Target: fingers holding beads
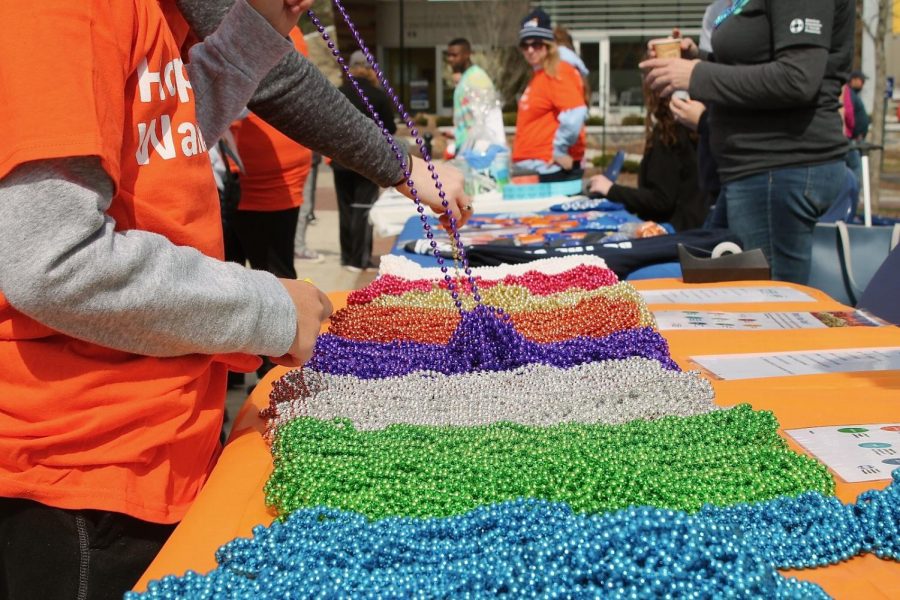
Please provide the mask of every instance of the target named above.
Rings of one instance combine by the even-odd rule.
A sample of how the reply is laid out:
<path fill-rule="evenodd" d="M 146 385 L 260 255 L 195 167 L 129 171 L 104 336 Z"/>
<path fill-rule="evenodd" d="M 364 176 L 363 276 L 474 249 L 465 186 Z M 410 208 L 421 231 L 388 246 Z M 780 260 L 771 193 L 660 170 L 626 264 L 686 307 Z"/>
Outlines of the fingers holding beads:
<path fill-rule="evenodd" d="M 287 353 L 278 357 L 271 357 L 274 363 L 284 366 L 295 367 L 304 364 L 312 355 L 317 336 L 323 323 L 329 318 L 333 311 L 332 304 L 326 295 L 313 285 L 307 282 L 285 279 L 280 279 L 295 306 L 297 317 L 297 323 L 295 337 Z"/>
<path fill-rule="evenodd" d="M 462 173 L 451 165 L 440 163 L 429 165 L 420 158 L 411 157 L 411 172 L 410 179 L 416 184 L 413 189 L 406 182 L 397 187 L 398 191 L 415 200 L 417 196 L 423 205 L 430 207 L 438 216 L 443 226 L 448 229 L 453 225 L 460 227 L 471 217 L 472 211 L 463 208 L 472 206 L 472 202 L 464 190 L 464 178 Z"/>

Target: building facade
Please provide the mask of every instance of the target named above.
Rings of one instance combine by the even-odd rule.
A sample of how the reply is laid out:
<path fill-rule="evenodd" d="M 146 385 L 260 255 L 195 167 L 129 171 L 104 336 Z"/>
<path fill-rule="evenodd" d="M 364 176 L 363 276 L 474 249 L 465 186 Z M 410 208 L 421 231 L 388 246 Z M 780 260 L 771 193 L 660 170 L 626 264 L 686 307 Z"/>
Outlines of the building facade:
<path fill-rule="evenodd" d="M 486 52 L 501 46 L 515 46 L 520 22 L 532 6 L 539 5 L 550 14 L 554 25 L 567 26 L 575 41 L 576 47 L 589 70 L 592 93 L 591 112 L 615 119 L 615 115 L 640 111 L 642 105 L 641 76 L 637 67 L 649 39 L 668 36 L 676 26 L 686 35 L 698 35 L 707 0 L 648 0 L 640 2 L 617 0 L 548 0 L 539 3 L 517 0 L 380 0 L 376 2 L 361 0 L 345 0 L 344 4 L 368 43 L 375 46 L 379 60 L 395 87 L 402 90 L 404 99 L 411 110 L 445 114 L 450 113 L 452 93 L 443 55 L 447 42 L 456 37 L 468 37 L 477 51 Z M 346 49 L 354 41 L 344 34 L 341 47 Z"/>
<path fill-rule="evenodd" d="M 642 105 L 641 75 L 637 67 L 649 39 L 668 36 L 675 27 L 684 34 L 698 38 L 704 11 L 711 0 L 546 0 L 539 2 L 524 0 L 344 0 L 344 4 L 365 39 L 374 49 L 392 84 L 399 90 L 411 111 L 447 114 L 451 112 L 452 90 L 443 55 L 447 42 L 456 37 L 467 37 L 476 48 L 476 60 L 486 60 L 492 48 L 516 46 L 519 22 L 533 6 L 539 5 L 550 14 L 554 25 L 564 25 L 573 36 L 578 51 L 590 71 L 591 113 L 605 116 L 608 123 L 616 124 L 623 115 L 640 112 Z M 900 0 L 889 0 L 893 8 L 886 47 L 887 75 L 893 75 L 900 67 Z M 871 43 L 859 38 L 858 63 L 866 71 L 873 71 Z M 356 45 L 342 24 L 338 24 L 341 48 L 350 52 Z M 880 0 L 861 0 L 863 12 L 872 11 L 871 4 Z M 510 105 L 516 98 L 503 98 Z M 865 97 L 870 107 L 873 98 Z"/>

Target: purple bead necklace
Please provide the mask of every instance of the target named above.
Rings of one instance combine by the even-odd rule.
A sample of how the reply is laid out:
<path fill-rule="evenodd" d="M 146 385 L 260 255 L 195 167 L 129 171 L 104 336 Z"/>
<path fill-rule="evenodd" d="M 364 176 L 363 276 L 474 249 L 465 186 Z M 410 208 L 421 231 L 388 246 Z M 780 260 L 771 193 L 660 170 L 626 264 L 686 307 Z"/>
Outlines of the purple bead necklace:
<path fill-rule="evenodd" d="M 462 284 L 463 278 L 458 271 L 461 263 L 476 304 L 481 304 L 481 298 L 464 250 L 464 246 L 459 236 L 457 221 L 453 216 L 434 165 L 415 124 L 361 36 L 340 0 L 332 0 L 334 4 L 378 78 L 383 88 L 413 135 L 429 171 L 448 218 L 452 240 L 455 278 L 449 274 L 449 269 L 439 251 L 430 225 L 411 175 L 411 160 L 407 163 L 394 138 L 387 129 L 374 107 L 357 81 L 350 73 L 349 67 L 319 19 L 312 10 L 307 13 L 351 84 L 359 96 L 390 146 L 399 162 L 433 253 L 437 260 L 457 309 L 462 313 L 463 307 L 459 295 L 463 288 Z"/>

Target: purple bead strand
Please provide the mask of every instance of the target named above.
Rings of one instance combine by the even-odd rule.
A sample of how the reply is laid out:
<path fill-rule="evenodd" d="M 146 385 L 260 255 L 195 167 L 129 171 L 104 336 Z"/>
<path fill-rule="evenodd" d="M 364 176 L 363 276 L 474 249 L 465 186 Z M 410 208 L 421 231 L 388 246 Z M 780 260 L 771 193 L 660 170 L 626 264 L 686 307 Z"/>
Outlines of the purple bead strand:
<path fill-rule="evenodd" d="M 456 249 L 469 283 L 475 302 L 480 304 L 481 298 L 469 267 L 463 244 L 460 239 L 456 219 L 450 216 L 449 205 L 429 153 L 425 150 L 424 141 L 419 135 L 414 123 L 365 43 L 340 0 L 333 1 L 355 39 L 359 47 L 374 70 L 383 87 L 409 128 L 427 165 L 449 220 L 452 243 Z M 403 161 L 394 141 L 360 87 L 351 76 L 348 69 L 313 11 L 309 11 L 310 17 L 329 46 L 342 68 L 378 125 L 382 127 L 382 133 L 391 145 L 403 169 L 427 237 L 458 309 L 462 312 L 462 304 L 455 289 L 455 284 L 449 273 L 443 259 L 440 255 L 435 241 L 413 182 L 410 178 L 410 171 Z M 457 274 L 457 279 L 461 281 L 462 277 Z"/>
<path fill-rule="evenodd" d="M 313 11 L 308 11 L 308 14 L 349 81 L 364 104 L 377 125 L 382 130 L 382 134 L 391 147 L 395 154 L 395 158 L 399 161 L 406 183 L 410 188 L 416 208 L 433 252 L 448 284 L 448 288 L 452 295 L 456 294 L 455 290 L 456 284 L 450 276 L 438 249 L 431 228 L 424 213 L 425 209 L 420 200 L 409 170 L 409 166 L 405 163 L 394 138 L 387 129 L 371 102 L 354 77 L 350 74 L 348 66 L 318 18 Z M 458 311 L 462 312 L 461 302 L 456 302 Z M 456 301 L 459 294 L 453 296 Z"/>
<path fill-rule="evenodd" d="M 481 305 L 463 314 L 462 321 L 446 345 L 417 343 L 409 341 L 379 342 L 351 340 L 331 334 L 321 334 L 317 341 L 313 359 L 306 365 L 320 372 L 338 375 L 352 375 L 365 379 L 397 376 L 421 370 L 432 370 L 446 374 L 467 373 L 477 371 L 506 371 L 531 363 L 543 363 L 565 368 L 584 363 L 637 356 L 655 360 L 667 369 L 680 370 L 670 357 L 667 341 L 650 327 L 620 331 L 601 338 L 578 337 L 558 342 L 538 343 L 527 339 L 515 330 L 507 315 L 497 316 L 492 307 Z"/>

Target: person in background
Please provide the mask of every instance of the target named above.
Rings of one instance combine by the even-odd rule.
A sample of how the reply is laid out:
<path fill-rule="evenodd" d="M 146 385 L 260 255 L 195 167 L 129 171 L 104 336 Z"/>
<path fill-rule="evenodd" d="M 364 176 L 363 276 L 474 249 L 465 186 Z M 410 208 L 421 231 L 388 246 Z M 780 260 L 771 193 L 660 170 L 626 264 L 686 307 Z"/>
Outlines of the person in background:
<path fill-rule="evenodd" d="M 519 101 L 515 136 L 512 152 L 512 159 L 516 169 L 536 172 L 542 175 L 551 175 L 580 170 L 580 163 L 584 155 L 585 141 L 584 121 L 587 113 L 581 76 L 571 65 L 560 60 L 549 16 L 538 7 L 524 19 L 519 34 L 519 46 L 525 59 L 533 70 L 533 75 Z"/>
<path fill-rule="evenodd" d="M 556 26 L 553 31 L 559 54 L 560 59 L 576 68 L 582 78 L 582 82 L 584 89 L 584 98 L 586 106 L 590 106 L 590 101 L 591 93 L 589 79 L 589 71 L 581 57 L 575 52 L 574 41 L 568 30 L 562 26 Z"/>
<path fill-rule="evenodd" d="M 246 107 L 290 138 L 313 151 L 336 160 L 384 187 L 392 187 L 409 198 L 413 197 L 410 180 L 417 182 L 417 194 L 423 203 L 439 215 L 439 220 L 445 227 L 449 225 L 448 210 L 461 226 L 473 215 L 470 200 L 463 190 L 464 179 L 462 173 L 451 165 L 440 163 L 429 166 L 424 160 L 410 154 L 402 144 L 392 148 L 372 120 L 360 113 L 316 67 L 299 52 L 290 52 L 262 79 Z M 177 0 L 177 7 L 186 22 L 192 36 L 203 39 L 213 34 L 236 0 Z M 443 186 L 439 191 L 436 186 L 418 183 L 430 181 L 433 173 L 438 174 Z M 175 0 L 162 0 L 170 5 Z M 410 177 L 403 172 L 408 169 Z"/>
<path fill-rule="evenodd" d="M 869 129 L 871 120 L 860 95 L 864 86 L 867 77 L 861 70 L 856 70 L 851 72 L 849 80 L 850 96 L 853 104 L 854 112 L 854 127 L 852 133 L 852 139 L 855 141 L 863 141 L 867 136 Z"/>
<path fill-rule="evenodd" d="M 216 144 L 208 148 L 208 152 L 219 196 L 224 248 L 224 259 L 242 265 L 246 265 L 246 257 L 241 243 L 233 227 L 233 221 L 240 199 L 240 175 L 242 164 L 237 153 L 237 144 L 230 129 L 226 129 Z M 228 389 L 243 387 L 246 375 L 242 372 L 228 371 Z M 244 109 L 238 119 L 246 118 L 248 112 Z M 224 418 L 226 424 L 230 417 L 226 409 Z M 223 442 L 225 433 L 223 426 Z"/>
<path fill-rule="evenodd" d="M 843 85 L 841 95 L 841 101 L 842 103 L 840 113 L 842 118 L 844 134 L 851 143 L 845 159 L 847 166 L 853 173 L 858 183 L 862 182 L 862 174 L 861 155 L 858 149 L 853 142 L 853 138 L 856 118 L 855 111 L 851 89 L 849 85 Z"/>
<path fill-rule="evenodd" d="M 849 0 L 826 2 L 740 0 L 730 5 L 716 18 L 712 39 L 712 61 L 688 38 L 682 38 L 682 58 L 653 58 L 640 64 L 647 71 L 651 87 L 665 97 L 680 89 L 710 107 L 710 139 L 723 187 L 719 200 L 726 203 L 729 228 L 741 238 L 745 249 L 761 248 L 769 259 L 774 279 L 806 284 L 809 272 L 813 229 L 817 221 L 841 195 L 848 175 L 844 162 L 848 147 L 839 113 L 841 86 L 847 81 L 853 56 L 854 4 Z"/>
<path fill-rule="evenodd" d="M 303 188 L 303 202 L 300 207 L 294 245 L 294 257 L 302 262 L 318 263 L 324 260 L 316 250 L 308 247 L 306 241 L 306 233 L 309 226 L 316 223 L 315 208 L 318 170 L 322 160 L 320 153 L 313 152 L 310 170 Z"/>
<path fill-rule="evenodd" d="M 696 134 L 676 121 L 670 108 L 670 99 L 661 97 L 645 85 L 644 95 L 648 117 L 646 122 L 644 154 L 640 164 L 637 189 L 614 183 L 602 174 L 590 178 L 589 191 L 601 194 L 611 201 L 623 204 L 628 211 L 645 220 L 671 224 L 677 232 L 701 227 L 706 218 L 708 204 L 698 185 L 698 170 L 696 150 Z"/>
<path fill-rule="evenodd" d="M 870 118 L 860 95 L 866 79 L 866 75 L 857 69 L 850 74 L 849 84 L 844 88 L 843 102 L 845 115 L 851 115 L 852 119 L 845 118 L 845 134 L 851 142 L 850 148 L 846 156 L 846 164 L 853 172 L 858 182 L 862 183 L 862 170 L 861 155 L 857 145 L 865 140 L 870 126 Z"/>
<path fill-rule="evenodd" d="M 459 74 L 459 78 L 455 85 L 453 100 L 453 121 L 454 127 L 452 135 L 456 154 L 464 150 L 469 140 L 470 131 L 476 122 L 476 116 L 471 107 L 473 96 L 480 94 L 491 95 L 495 93 L 494 85 L 486 71 L 471 61 L 471 45 L 466 38 L 455 38 L 448 44 L 446 52 L 447 61 L 454 75 Z M 495 121 L 488 124 L 493 128 L 491 132 L 493 138 L 505 145 L 505 136 L 502 125 L 502 115 L 498 109 L 496 115 L 492 115 Z"/>
<path fill-rule="evenodd" d="M 669 102 L 669 107 L 676 121 L 683 126 L 697 133 L 696 148 L 696 155 L 698 171 L 698 187 L 704 199 L 703 202 L 706 207 L 706 221 L 702 224 L 705 229 L 728 229 L 727 216 L 724 202 L 718 202 L 721 190 L 721 183 L 719 179 L 717 167 L 711 151 L 709 140 L 709 112 L 703 103 L 688 98 L 672 96 Z"/>
<path fill-rule="evenodd" d="M 721 189 L 721 184 L 718 174 L 718 169 L 710 146 L 709 117 L 711 112 L 705 104 L 683 96 L 671 99 L 670 108 L 677 121 L 697 133 L 697 159 L 699 171 L 699 186 L 710 208 L 704 227 L 712 229 L 727 228 L 727 213 L 724 201 L 718 202 Z M 711 39 L 717 17 L 731 4 L 731 0 L 714 0 L 705 8 L 698 44 L 699 52 L 710 57 L 713 53 Z M 680 37 L 680 29 L 677 34 L 671 37 Z"/>
<path fill-rule="evenodd" d="M 219 196 L 222 226 L 224 241 L 224 260 L 235 262 L 242 265 L 246 264 L 246 257 L 239 239 L 234 231 L 232 221 L 240 200 L 240 173 L 243 169 L 237 150 L 237 143 L 229 128 L 214 146 L 207 148 Z M 248 113 L 244 110 L 240 118 L 245 118 Z"/>
<path fill-rule="evenodd" d="M 368 217 L 371 206 L 377 200 L 380 190 L 377 184 L 335 161 L 332 166 L 339 213 L 339 236 L 341 252 L 341 266 L 352 272 L 360 272 L 372 266 L 371 255 L 372 251 L 373 229 Z M 394 119 L 394 112 L 389 98 L 379 86 L 376 74 L 360 50 L 351 55 L 348 66 L 351 74 L 375 109 L 378 118 L 389 133 L 394 134 L 397 128 Z M 370 116 L 365 105 L 351 82 L 347 80 L 342 83 L 340 90 L 361 112 Z"/>

